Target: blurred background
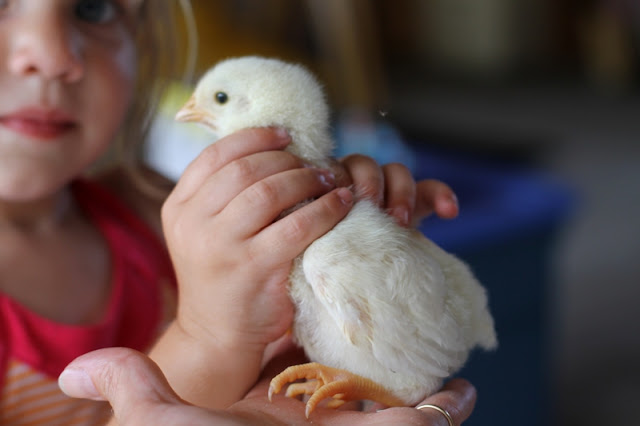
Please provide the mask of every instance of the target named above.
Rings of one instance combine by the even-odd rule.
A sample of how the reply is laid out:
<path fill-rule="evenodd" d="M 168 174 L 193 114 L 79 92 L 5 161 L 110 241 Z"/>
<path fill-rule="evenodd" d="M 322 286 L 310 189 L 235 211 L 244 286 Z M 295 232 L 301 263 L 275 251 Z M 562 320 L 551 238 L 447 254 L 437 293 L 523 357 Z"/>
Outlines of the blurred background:
<path fill-rule="evenodd" d="M 440 245 L 467 260 L 488 289 L 501 345 L 495 353 L 474 353 L 462 374 L 479 387 L 477 410 L 466 425 L 639 425 L 636 403 L 640 398 L 640 231 L 640 1 L 631 0 L 192 0 L 199 37 L 196 77 L 221 58 L 250 54 L 273 56 L 307 64 L 325 84 L 335 115 L 334 127 L 340 154 L 353 151 L 365 152 L 382 162 L 403 161 L 418 178 L 437 177 L 450 184 L 458 194 L 463 214 L 453 222 L 430 218 L 420 228 Z M 197 152 L 208 139 L 199 139 L 192 127 L 167 131 L 171 118 L 190 89 L 182 87 L 169 97 L 150 143 L 149 161 L 168 174 L 178 176 L 190 153 L 181 164 L 177 152 Z M 186 35 L 184 22 L 179 14 L 177 23 Z"/>

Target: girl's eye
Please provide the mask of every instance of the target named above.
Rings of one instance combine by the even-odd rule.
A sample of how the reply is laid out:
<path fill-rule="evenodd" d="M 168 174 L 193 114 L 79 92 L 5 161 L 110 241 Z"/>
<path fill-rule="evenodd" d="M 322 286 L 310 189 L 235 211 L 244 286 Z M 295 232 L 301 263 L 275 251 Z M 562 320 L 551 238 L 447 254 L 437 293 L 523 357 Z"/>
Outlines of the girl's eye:
<path fill-rule="evenodd" d="M 118 12 L 117 8 L 112 1 L 104 0 L 81 0 L 76 3 L 74 13 L 78 18 L 91 23 L 105 23 L 109 22 L 115 18 Z"/>

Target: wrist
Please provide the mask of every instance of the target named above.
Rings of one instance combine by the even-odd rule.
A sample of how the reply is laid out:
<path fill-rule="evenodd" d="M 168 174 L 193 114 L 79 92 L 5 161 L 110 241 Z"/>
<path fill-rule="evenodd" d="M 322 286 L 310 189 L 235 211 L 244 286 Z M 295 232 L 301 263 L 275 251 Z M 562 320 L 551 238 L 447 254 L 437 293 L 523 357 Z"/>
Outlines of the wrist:
<path fill-rule="evenodd" d="M 264 350 L 254 346 L 245 345 L 238 341 L 221 341 L 194 335 L 189 329 L 185 330 L 175 319 L 152 349 L 150 356 L 162 369 L 171 385 L 182 398 L 193 404 L 211 409 L 221 409 L 241 399 L 259 377 Z"/>
<path fill-rule="evenodd" d="M 287 291 L 289 269 L 284 267 L 282 273 L 274 274 L 268 279 L 256 280 L 254 271 L 244 272 L 238 277 L 220 278 L 216 285 L 209 282 L 209 287 L 223 287 L 232 290 L 205 294 L 201 291 L 181 291 L 180 298 L 174 324 L 181 333 L 195 340 L 221 348 L 230 348 L 262 354 L 268 344 L 282 336 L 291 326 L 294 315 L 294 309 Z M 236 294 L 240 288 L 244 288 L 240 294 Z M 206 289 L 205 284 L 200 284 L 201 288 Z M 191 279 L 190 284 L 197 282 Z M 180 282 L 190 282 L 184 279 Z"/>
<path fill-rule="evenodd" d="M 212 356 L 223 356 L 228 354 L 241 352 L 245 357 L 255 357 L 262 358 L 267 344 L 260 339 L 254 339 L 249 336 L 246 336 L 230 327 L 224 327 L 220 325 L 213 327 L 204 327 L 199 321 L 195 321 L 188 316 L 184 316 L 178 315 L 170 326 L 176 334 L 190 346 L 202 353 Z"/>

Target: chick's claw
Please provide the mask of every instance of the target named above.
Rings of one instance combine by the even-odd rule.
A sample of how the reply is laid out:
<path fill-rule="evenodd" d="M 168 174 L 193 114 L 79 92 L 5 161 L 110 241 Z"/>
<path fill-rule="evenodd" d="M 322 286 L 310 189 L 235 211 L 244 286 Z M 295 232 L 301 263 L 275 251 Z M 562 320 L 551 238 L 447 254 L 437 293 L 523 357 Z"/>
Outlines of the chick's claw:
<path fill-rule="evenodd" d="M 291 384 L 285 393 L 289 398 L 304 394 L 311 395 L 306 405 L 306 413 L 307 419 L 321 401 L 328 398 L 333 398 L 326 406 L 332 408 L 337 408 L 347 401 L 364 400 L 373 400 L 389 406 L 399 406 L 404 405 L 402 401 L 393 395 L 381 385 L 361 376 L 342 370 L 333 368 L 317 363 L 308 363 L 289 367 L 272 379 L 269 390 L 269 399 L 271 400 L 273 394 L 278 393 L 287 384 L 303 379 L 310 380 L 306 382 Z"/>
<path fill-rule="evenodd" d="M 288 386 L 285 395 L 291 398 L 295 398 L 301 395 L 311 395 L 315 393 L 320 386 L 319 380 L 309 380 L 309 381 L 298 383 L 293 383 Z"/>

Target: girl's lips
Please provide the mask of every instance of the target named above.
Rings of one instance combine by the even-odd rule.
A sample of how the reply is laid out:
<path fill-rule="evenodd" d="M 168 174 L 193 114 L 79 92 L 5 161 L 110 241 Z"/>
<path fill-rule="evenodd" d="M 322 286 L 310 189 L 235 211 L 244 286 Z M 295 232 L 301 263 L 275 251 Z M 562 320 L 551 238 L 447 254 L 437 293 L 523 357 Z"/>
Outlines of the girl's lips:
<path fill-rule="evenodd" d="M 75 121 L 68 115 L 58 110 L 38 108 L 26 108 L 0 117 L 0 124 L 11 130 L 26 136 L 42 140 L 49 140 L 57 138 L 76 127 Z"/>

